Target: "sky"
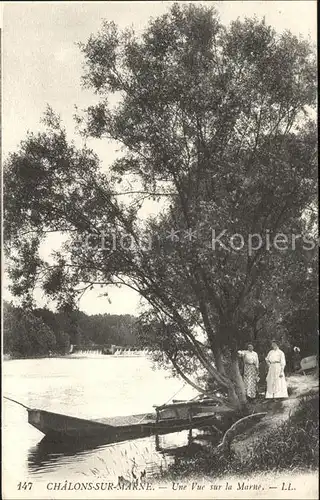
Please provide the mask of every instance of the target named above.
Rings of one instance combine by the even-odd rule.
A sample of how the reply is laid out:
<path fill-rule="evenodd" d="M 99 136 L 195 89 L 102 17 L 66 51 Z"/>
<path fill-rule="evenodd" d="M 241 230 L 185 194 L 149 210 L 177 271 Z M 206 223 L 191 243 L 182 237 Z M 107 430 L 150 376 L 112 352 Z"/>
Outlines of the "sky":
<path fill-rule="evenodd" d="M 76 104 L 79 109 L 83 109 L 97 101 L 92 92 L 81 88 L 81 79 L 83 59 L 76 42 L 85 42 L 91 34 L 98 31 L 104 19 L 113 20 L 121 29 L 132 25 L 137 32 L 143 30 L 151 17 L 156 17 L 167 11 L 172 2 L 70 2 L 2 2 L 0 9 L 3 30 L 2 41 L 3 46 L 2 61 L 3 74 L 2 81 L 3 102 L 2 106 L 3 128 L 2 133 L 3 157 L 16 148 L 28 130 L 35 132 L 41 130 L 40 119 L 48 103 L 60 115 L 70 137 L 77 140 L 74 130 L 73 116 Z M 295 34 L 308 38 L 315 43 L 317 39 L 316 12 L 316 1 L 246 1 L 196 2 L 215 6 L 219 12 L 221 21 L 226 24 L 235 19 L 255 16 L 263 18 L 279 32 L 289 29 Z M 114 314 L 137 314 L 139 309 L 139 297 L 132 290 L 111 288 L 108 293 L 111 303 L 104 297 L 99 297 L 99 292 L 93 291 L 84 296 L 80 303 L 80 309 L 89 314 L 109 313 Z M 117 145 L 95 141 L 93 146 L 107 168 L 117 155 Z M 44 252 L 48 254 L 57 247 L 55 238 L 47 241 Z M 36 294 L 40 304 L 44 305 L 44 300 L 41 294 Z M 145 208 L 146 212 L 155 208 L 150 205 Z M 10 297 L 5 290 L 5 299 Z"/>

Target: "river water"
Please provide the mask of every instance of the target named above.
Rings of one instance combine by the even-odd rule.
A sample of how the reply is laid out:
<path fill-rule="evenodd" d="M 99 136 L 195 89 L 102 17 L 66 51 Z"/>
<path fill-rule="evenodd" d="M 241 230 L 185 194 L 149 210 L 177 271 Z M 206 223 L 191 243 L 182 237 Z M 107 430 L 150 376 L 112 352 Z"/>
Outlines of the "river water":
<path fill-rule="evenodd" d="M 11 397 L 31 407 L 89 419 L 148 412 L 153 412 L 153 406 L 167 402 L 175 393 L 184 386 L 176 397 L 182 399 L 194 396 L 194 391 L 177 378 L 172 377 L 169 371 L 154 368 L 152 361 L 146 357 L 133 357 L 96 355 L 91 357 L 75 357 L 3 361 L 3 395 Z M 12 483 L 29 480 L 72 479 L 98 476 L 115 482 L 120 474 L 129 479 L 133 466 L 137 472 L 145 468 L 149 477 L 164 470 L 173 459 L 167 449 L 187 444 L 187 431 L 160 437 L 160 450 L 156 448 L 155 437 L 145 438 L 83 450 L 65 449 L 44 446 L 41 442 L 43 435 L 27 422 L 27 411 L 22 407 L 3 399 L 3 446 L 3 477 L 8 479 Z"/>

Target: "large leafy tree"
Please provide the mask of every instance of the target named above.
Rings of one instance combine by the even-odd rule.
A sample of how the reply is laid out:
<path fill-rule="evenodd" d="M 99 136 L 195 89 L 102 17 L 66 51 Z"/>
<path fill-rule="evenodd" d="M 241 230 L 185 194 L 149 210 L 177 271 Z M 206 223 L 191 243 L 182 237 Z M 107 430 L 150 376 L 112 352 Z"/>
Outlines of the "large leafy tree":
<path fill-rule="evenodd" d="M 86 62 L 83 83 L 97 94 L 98 102 L 77 119 L 87 145 L 91 138 L 118 141 L 123 152 L 106 173 L 101 167 L 97 157 L 88 146 L 79 149 L 67 141 L 66 132 L 52 110 L 46 113 L 47 133 L 30 134 L 8 161 L 5 173 L 6 236 L 12 260 L 11 274 L 13 292 L 26 300 L 31 298 L 33 286 L 40 283 L 47 294 L 63 303 L 72 304 L 77 297 L 90 287 L 122 284 L 137 290 L 150 306 L 140 320 L 143 339 L 164 351 L 179 373 L 188 381 L 196 367 L 202 367 L 221 389 L 219 399 L 236 406 L 246 404 L 236 351 L 248 339 L 268 330 L 289 304 L 285 299 L 288 279 L 297 268 L 303 280 L 311 266 L 309 248 L 314 247 L 309 227 L 316 196 L 316 132 L 310 114 L 315 102 L 316 69 L 312 47 L 288 32 L 278 35 L 266 24 L 255 19 L 234 22 L 227 28 L 222 26 L 214 10 L 193 5 L 185 6 L 174 5 L 168 13 L 152 21 L 140 37 L 130 30 L 122 32 L 112 23 L 104 22 L 100 31 L 81 46 Z M 68 236 L 53 265 L 39 258 L 38 250 L 47 233 L 53 230 Z M 160 215 L 141 219 L 139 210 L 148 197 L 164 201 Z M 118 196 L 126 177 L 131 182 L 128 197 Z M 292 244 L 292 234 L 304 235 L 296 240 Z M 285 236 L 290 252 L 283 249 Z"/>
<path fill-rule="evenodd" d="M 4 352 L 20 357 L 25 357 L 37 355 L 47 355 L 52 351 L 56 349 L 56 339 L 52 330 L 46 325 L 42 319 L 36 316 L 30 311 L 26 311 L 22 308 L 15 308 L 11 303 L 4 303 L 4 346 L 3 344 Z"/>

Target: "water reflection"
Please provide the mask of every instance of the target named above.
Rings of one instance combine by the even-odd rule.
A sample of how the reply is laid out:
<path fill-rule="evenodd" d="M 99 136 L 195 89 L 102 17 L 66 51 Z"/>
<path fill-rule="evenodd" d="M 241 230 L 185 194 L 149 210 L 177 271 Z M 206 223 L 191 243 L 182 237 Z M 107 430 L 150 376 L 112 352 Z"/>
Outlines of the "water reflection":
<path fill-rule="evenodd" d="M 152 412 L 154 404 L 159 405 L 166 401 L 181 388 L 182 384 L 180 380 L 168 377 L 168 372 L 153 370 L 152 364 L 148 359 L 138 358 L 115 359 L 106 356 L 102 359 L 53 359 L 8 361 L 4 363 L 4 392 L 29 406 L 78 417 L 91 419 Z M 91 476 L 99 473 L 101 477 L 116 478 L 120 475 L 126 476 L 131 469 L 133 461 L 150 475 L 157 474 L 168 467 L 173 461 L 175 452 L 185 453 L 188 442 L 188 431 L 161 436 L 156 443 L 155 436 L 117 443 L 109 443 L 105 441 L 87 442 L 82 439 L 76 442 L 49 443 L 38 431 L 28 424 L 26 411 L 10 401 L 5 401 L 3 436 L 4 434 L 3 453 L 5 464 L 15 463 L 15 469 L 7 472 L 10 476 L 47 478 L 54 475 L 56 479 L 81 475 Z M 184 399 L 194 396 L 193 392 L 189 393 L 186 387 L 186 392 L 180 395 Z"/>
<path fill-rule="evenodd" d="M 131 463 L 137 463 L 142 468 L 147 469 L 149 477 L 163 472 L 174 459 L 177 454 L 187 454 L 198 445 L 188 442 L 188 435 L 184 432 L 169 435 L 157 437 L 156 436 L 118 443 L 104 443 L 96 441 L 80 441 L 51 442 L 44 438 L 36 445 L 30 448 L 28 454 L 28 469 L 31 474 L 41 474 L 45 471 L 56 471 L 70 464 L 74 467 L 76 462 L 78 471 L 81 472 L 81 463 L 88 465 L 92 460 L 95 465 L 99 459 L 98 467 L 92 467 L 88 470 L 95 475 L 100 475 L 107 472 L 108 477 L 126 473 L 130 470 Z"/>
<path fill-rule="evenodd" d="M 106 443 L 100 440 L 94 440 L 86 441 L 82 439 L 76 440 L 67 440 L 63 442 L 53 442 L 44 438 L 36 445 L 30 448 L 28 455 L 28 466 L 30 471 L 35 471 L 40 470 L 50 463 L 57 462 L 63 458 L 68 457 L 72 457 L 79 454 L 83 454 L 94 450 L 101 447 Z"/>
<path fill-rule="evenodd" d="M 80 440 L 66 440 L 62 442 L 53 442 L 44 437 L 37 445 L 30 448 L 28 454 L 28 468 L 31 473 L 38 473 L 45 469 L 54 469 L 65 463 L 69 463 L 76 458 L 81 461 L 86 461 L 86 456 L 90 455 L 97 456 L 100 461 L 106 467 L 109 460 L 102 458 L 108 451 L 113 463 L 117 463 L 119 457 L 127 457 L 128 453 L 128 448 L 136 448 L 137 452 L 131 459 L 135 461 L 138 458 L 142 466 L 148 467 L 153 475 L 163 471 L 164 466 L 163 459 L 165 460 L 165 468 L 170 463 L 174 462 L 177 457 L 188 456 L 192 456 L 201 448 L 201 444 L 204 440 L 213 439 L 212 433 L 208 435 L 203 431 L 199 430 L 195 435 L 191 436 L 190 432 L 183 431 L 179 433 L 174 433 L 164 436 L 157 435 L 152 437 L 118 443 L 112 443 L 100 439 L 90 440 L 78 439 Z M 146 458 L 146 452 L 152 455 L 151 461 Z M 161 459 L 159 463 L 159 456 Z"/>

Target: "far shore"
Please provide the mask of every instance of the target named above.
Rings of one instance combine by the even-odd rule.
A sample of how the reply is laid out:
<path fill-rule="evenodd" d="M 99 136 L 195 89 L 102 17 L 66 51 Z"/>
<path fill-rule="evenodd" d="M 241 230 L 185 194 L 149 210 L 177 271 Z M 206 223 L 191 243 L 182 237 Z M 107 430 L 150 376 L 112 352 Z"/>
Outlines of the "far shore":
<path fill-rule="evenodd" d="M 56 354 L 48 355 L 50 354 L 41 355 L 34 355 L 22 356 L 18 356 L 10 354 L 3 354 L 3 361 L 18 360 L 37 359 L 56 358 L 65 358 L 70 356 L 70 354 L 60 354 Z"/>
<path fill-rule="evenodd" d="M 47 354 L 43 355 L 37 355 L 19 356 L 8 354 L 3 354 L 3 361 L 23 360 L 40 359 L 58 359 L 62 358 L 69 359 L 74 359 L 85 358 L 87 355 L 82 355 L 75 352 L 73 353 L 68 353 L 64 354 L 52 353 L 51 355 Z M 128 357 L 138 357 L 138 354 L 126 354 L 125 351 L 121 354 L 109 354 L 100 353 L 100 355 L 106 358 L 111 357 L 119 357 L 123 358 Z"/>

